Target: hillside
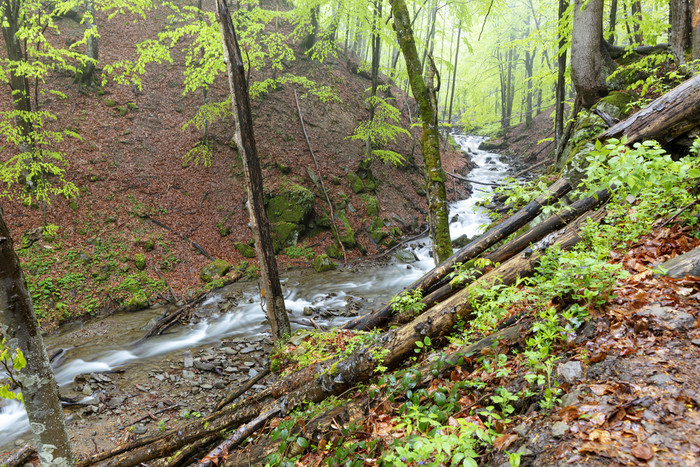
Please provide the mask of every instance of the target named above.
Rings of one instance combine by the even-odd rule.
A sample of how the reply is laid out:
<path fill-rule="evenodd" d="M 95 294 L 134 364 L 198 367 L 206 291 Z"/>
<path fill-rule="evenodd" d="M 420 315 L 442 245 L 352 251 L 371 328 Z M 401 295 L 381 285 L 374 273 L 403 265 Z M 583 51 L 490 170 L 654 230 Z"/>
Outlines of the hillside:
<path fill-rule="evenodd" d="M 240 161 L 230 143 L 233 129 L 230 118 L 216 123 L 209 129 L 214 156 L 209 167 L 182 159 L 203 137 L 193 126 L 183 129 L 202 102 L 201 95 L 183 95 L 184 53 L 175 53 L 175 62 L 148 66 L 141 91 L 135 86 L 121 86 L 108 79 L 103 88 L 87 92 L 73 83 L 71 77 L 57 72 L 43 88 L 60 90 L 67 98 L 44 94 L 39 105 L 59 116 L 55 128 L 68 128 L 79 134 L 82 140 L 65 141 L 61 146 L 70 164 L 65 177 L 80 189 L 80 196 L 74 200 L 54 199 L 46 209 L 46 221 L 59 227 L 54 239 L 39 240 L 43 214 L 39 205 L 24 206 L 17 201 L 3 201 L 6 220 L 17 242 L 31 247 L 20 250 L 42 320 L 49 324 L 123 308 L 135 309 L 165 298 L 186 301 L 204 287 L 199 271 L 215 257 L 237 267 L 226 279 L 251 271 L 250 250 L 245 244 L 251 240 Z M 392 148 L 409 159 L 404 167 L 394 167 L 375 160 L 363 165 L 362 143 L 346 139 L 367 115 L 364 99 L 370 80 L 358 73 L 355 59 L 340 54 L 321 63 L 308 59 L 297 49 L 297 60 L 285 62 L 286 72 L 304 76 L 322 86 L 329 86 L 339 100 L 324 103 L 290 83 L 252 101 L 256 135 L 266 188 L 271 197 L 300 186 L 313 192 L 312 214 L 304 220 L 297 254 L 277 256 L 282 267 L 309 266 L 309 261 L 290 256 L 323 254 L 334 241 L 328 228 L 327 207 L 322 193 L 312 179 L 318 177 L 297 116 L 294 89 L 301 95 L 300 106 L 325 185 L 342 219 L 336 219 L 343 233 L 354 232 L 356 241 L 347 241 L 348 258 L 356 259 L 374 255 L 394 244 L 400 235 L 422 232 L 426 225 L 426 202 L 423 194 L 420 148 L 403 135 Z M 132 57 L 137 41 L 154 38 L 167 22 L 167 11 L 160 7 L 146 18 L 99 17 L 101 59 L 106 63 Z M 70 43 L 82 35 L 82 26 L 70 18 L 60 20 L 61 36 L 53 39 Z M 402 114 L 401 126 L 411 129 L 407 105 L 414 105 L 394 86 L 389 90 Z M 209 103 L 229 99 L 226 77 L 221 76 L 209 89 Z M 460 152 L 446 152 L 443 163 L 448 171 L 463 169 L 468 162 Z M 375 244 L 369 232 L 371 226 L 386 233 L 375 235 L 384 245 Z M 12 157 L 11 149 L 5 148 L 3 158 Z M 4 107 L 9 105 L 7 94 L 2 96 Z"/>

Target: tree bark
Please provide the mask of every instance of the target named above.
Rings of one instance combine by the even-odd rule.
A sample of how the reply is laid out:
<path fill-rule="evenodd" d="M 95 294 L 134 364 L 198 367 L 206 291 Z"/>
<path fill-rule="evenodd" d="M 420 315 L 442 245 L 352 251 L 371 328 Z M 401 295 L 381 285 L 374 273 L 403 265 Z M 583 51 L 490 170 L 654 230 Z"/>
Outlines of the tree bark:
<path fill-rule="evenodd" d="M 42 465 L 57 465 L 74 466 L 75 460 L 66 430 L 64 415 L 60 402 L 58 389 L 43 342 L 39 326 L 21 267 L 13 246 L 13 242 L 4 220 L 4 214 L 0 206 L 0 311 L 0 328 L 5 339 L 7 348 L 20 350 L 26 360 L 26 366 L 18 372 L 17 379 L 20 385 L 27 414 L 36 445 L 38 455 Z"/>
<path fill-rule="evenodd" d="M 566 180 L 560 179 L 549 188 L 548 192 L 530 203 L 505 221 L 487 232 L 466 246 L 442 263 L 437 266 L 407 288 L 407 290 L 421 290 L 427 294 L 436 288 L 447 274 L 451 273 L 457 263 L 464 263 L 474 258 L 493 245 L 515 232 L 537 216 L 541 211 L 543 207 L 554 202 L 570 191 L 571 187 Z M 390 304 L 372 313 L 357 318 L 345 324 L 342 328 L 349 329 L 367 330 L 384 325 L 393 316 Z"/>
<path fill-rule="evenodd" d="M 90 32 L 86 40 L 87 44 L 87 55 L 89 59 L 79 71 L 76 75 L 76 80 L 86 85 L 92 85 L 95 81 L 95 75 L 97 62 L 99 57 L 98 38 L 98 33 L 95 22 L 95 13 L 93 0 L 84 0 L 85 16 L 84 14 L 86 30 Z"/>
<path fill-rule="evenodd" d="M 217 0 L 217 12 L 226 63 L 233 108 L 236 121 L 235 139 L 241 155 L 245 176 L 251 224 L 255 239 L 256 253 L 260 268 L 266 305 L 266 313 L 271 325 L 273 338 L 277 341 L 283 341 L 292 332 L 285 306 L 272 241 L 269 222 L 264 207 L 262 174 L 257 154 L 244 67 L 235 32 L 225 0 Z"/>
<path fill-rule="evenodd" d="M 452 254 L 452 247 L 449 229 L 449 207 L 446 200 L 445 175 L 441 165 L 437 115 L 435 89 L 431 86 L 427 86 L 422 74 L 421 64 L 419 60 L 407 7 L 403 0 L 392 0 L 391 5 L 397 39 L 404 55 L 412 92 L 419 105 L 422 119 L 423 132 L 421 143 L 425 166 L 429 213 L 429 219 L 434 259 L 437 265 Z"/>
<path fill-rule="evenodd" d="M 700 75 L 696 75 L 655 100 L 637 113 L 610 128 L 599 136 L 600 139 L 626 137 L 628 145 L 648 139 L 655 139 L 663 144 L 671 141 L 700 125 Z"/>
<path fill-rule="evenodd" d="M 607 75 L 605 61 L 602 34 L 603 0 L 575 0 L 571 52 L 571 74 L 574 85 L 584 107 L 590 108 L 608 93 L 606 82 Z"/>
<path fill-rule="evenodd" d="M 612 0 L 610 9 L 608 29 L 608 38 L 607 38 L 610 43 L 614 44 L 616 40 L 616 34 L 615 34 L 617 19 L 617 14 L 618 0 Z"/>
<path fill-rule="evenodd" d="M 564 112 L 565 108 L 566 64 L 567 60 L 566 51 L 566 38 L 560 29 L 559 36 L 559 52 L 557 55 L 557 77 L 555 97 L 555 142 L 556 148 L 563 147 L 562 140 L 564 132 Z M 559 27 L 562 28 L 564 17 L 568 4 L 568 0 L 559 0 L 558 5 L 558 15 Z M 561 155 L 561 151 L 555 151 L 555 165 L 558 166 Z"/>
<path fill-rule="evenodd" d="M 685 63 L 685 51 L 689 48 L 691 40 L 690 33 L 690 26 L 691 6 L 689 0 L 671 0 L 669 4 L 669 18 L 670 22 L 669 39 L 669 44 L 672 53 L 678 65 Z"/>
<path fill-rule="evenodd" d="M 700 0 L 691 0 L 692 2 L 691 6 L 692 12 L 691 11 L 692 47 L 692 60 L 700 60 Z"/>

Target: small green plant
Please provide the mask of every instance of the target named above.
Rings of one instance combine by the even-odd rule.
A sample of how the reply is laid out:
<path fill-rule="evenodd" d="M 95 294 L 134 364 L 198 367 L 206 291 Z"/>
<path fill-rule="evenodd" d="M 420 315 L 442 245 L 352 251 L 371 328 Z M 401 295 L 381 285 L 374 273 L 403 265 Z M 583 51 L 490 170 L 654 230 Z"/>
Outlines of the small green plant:
<path fill-rule="evenodd" d="M 419 289 L 415 289 L 413 290 L 407 290 L 397 295 L 391 299 L 390 305 L 394 314 L 405 314 L 409 316 L 416 316 L 422 312 L 426 305 L 422 302 L 423 296 L 423 292 Z"/>
<path fill-rule="evenodd" d="M 8 375 L 11 382 L 16 386 L 21 387 L 21 386 L 14 377 L 14 372 L 23 369 L 26 365 L 26 361 L 22 352 L 20 349 L 15 349 L 14 352 L 7 348 L 5 344 L 5 339 L 4 337 L 0 343 L 0 363 L 4 368 Z M 10 390 L 10 384 L 6 384 L 4 385 L 0 385 L 0 398 L 5 399 L 16 399 L 23 403 L 23 397 L 21 392 L 14 392 Z"/>
<path fill-rule="evenodd" d="M 304 258 L 311 261 L 314 257 L 314 252 L 312 248 L 304 245 L 295 245 L 297 246 L 292 246 L 285 248 L 284 252 L 287 256 L 293 259 Z"/>

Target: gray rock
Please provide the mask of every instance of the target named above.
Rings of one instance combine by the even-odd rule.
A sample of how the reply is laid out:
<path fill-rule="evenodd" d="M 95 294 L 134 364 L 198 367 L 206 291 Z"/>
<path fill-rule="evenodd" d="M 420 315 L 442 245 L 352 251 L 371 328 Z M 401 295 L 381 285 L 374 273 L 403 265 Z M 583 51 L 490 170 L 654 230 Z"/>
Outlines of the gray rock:
<path fill-rule="evenodd" d="M 86 383 L 83 388 L 81 392 L 85 395 L 88 396 L 92 395 L 93 391 L 92 388 L 89 383 Z"/>
<path fill-rule="evenodd" d="M 234 373 L 238 371 L 239 370 L 235 367 L 230 366 L 228 367 L 227 367 L 223 370 L 225 374 L 226 373 Z"/>
<path fill-rule="evenodd" d="M 236 355 L 238 352 L 230 347 L 222 347 L 221 350 L 224 353 L 228 355 Z"/>
<path fill-rule="evenodd" d="M 189 370 L 183 370 L 182 375 L 183 378 L 189 380 L 194 379 L 195 377 L 195 373 Z"/>
<path fill-rule="evenodd" d="M 553 437 L 558 438 L 559 438 L 565 435 L 569 430 L 569 426 L 565 423 L 560 421 L 561 422 L 556 422 L 552 427 L 551 432 Z"/>
<path fill-rule="evenodd" d="M 251 368 L 248 373 L 249 377 L 252 378 L 256 377 L 258 375 L 258 371 L 253 368 Z"/>
<path fill-rule="evenodd" d="M 184 368 L 189 368 L 193 367 L 194 361 L 193 356 L 191 351 L 186 351 L 183 356 L 183 362 Z"/>
<path fill-rule="evenodd" d="M 107 403 L 107 406 L 112 409 L 114 409 L 122 405 L 125 400 L 125 397 L 121 396 L 117 396 L 119 397 L 114 397 L 110 399 Z"/>
<path fill-rule="evenodd" d="M 536 455 L 534 453 L 534 452 L 529 449 L 524 445 L 523 444 L 516 452 L 516 453 L 521 454 L 522 457 L 528 457 Z"/>
<path fill-rule="evenodd" d="M 254 352 L 257 349 L 253 346 L 247 346 L 240 351 L 240 353 L 244 355 L 247 354 Z"/>
<path fill-rule="evenodd" d="M 696 339 L 693 339 L 691 342 L 692 344 L 696 346 L 700 346 L 700 338 Z"/>
<path fill-rule="evenodd" d="M 205 371 L 212 371 L 215 367 L 215 365 L 211 363 L 207 362 L 195 361 L 194 363 L 194 367 L 200 370 Z"/>
<path fill-rule="evenodd" d="M 655 270 L 658 273 L 666 275 L 673 278 L 682 278 L 687 275 L 696 276 L 700 276 L 700 248 L 696 248 L 682 255 L 680 255 L 657 266 Z"/>
<path fill-rule="evenodd" d="M 583 370 L 580 361 L 570 361 L 566 363 L 559 365 L 558 371 L 560 377 L 563 382 L 569 383 L 573 383 L 582 379 L 583 377 Z"/>
<path fill-rule="evenodd" d="M 658 386 L 663 386 L 668 385 L 673 383 L 673 379 L 669 376 L 665 374 L 661 373 L 654 375 L 649 378 L 649 382 L 650 382 Z"/>
<path fill-rule="evenodd" d="M 523 437 L 527 434 L 529 430 L 529 426 L 525 423 L 522 423 L 513 428 L 513 431 L 517 434 Z"/>
<path fill-rule="evenodd" d="M 226 387 L 226 383 L 222 380 L 218 379 L 220 380 L 216 380 L 213 385 L 213 388 L 218 389 L 223 389 Z"/>
<path fill-rule="evenodd" d="M 562 396 L 561 401 L 561 407 L 565 407 L 578 404 L 579 395 L 581 394 L 579 390 L 575 390 Z"/>
<path fill-rule="evenodd" d="M 148 428 L 142 424 L 140 424 L 135 427 L 134 428 L 133 433 L 138 435 L 143 434 L 145 434 L 148 430 Z"/>
<path fill-rule="evenodd" d="M 671 330 L 684 330 L 692 328 L 695 322 L 695 318 L 691 315 L 685 312 L 676 309 L 672 307 L 667 307 L 656 305 L 650 305 L 645 307 L 636 313 L 637 316 L 647 317 L 655 320 L 665 327 Z"/>
<path fill-rule="evenodd" d="M 306 316 L 312 316 L 313 314 L 313 308 L 308 306 L 303 308 L 303 315 Z"/>
<path fill-rule="evenodd" d="M 212 384 L 204 383 L 205 384 L 200 384 L 200 386 L 202 389 L 209 390 L 213 388 L 213 386 Z"/>
<path fill-rule="evenodd" d="M 393 256 L 398 262 L 403 263 L 413 263 L 418 260 L 417 256 L 413 252 L 406 249 L 400 249 L 395 252 Z"/>

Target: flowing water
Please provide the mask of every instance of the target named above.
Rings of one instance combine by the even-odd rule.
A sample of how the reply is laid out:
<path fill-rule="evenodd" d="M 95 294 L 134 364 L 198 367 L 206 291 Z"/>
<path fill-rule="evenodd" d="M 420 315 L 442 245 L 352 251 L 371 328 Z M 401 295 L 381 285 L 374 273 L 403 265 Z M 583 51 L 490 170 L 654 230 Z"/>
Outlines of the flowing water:
<path fill-rule="evenodd" d="M 138 313 L 119 314 L 105 318 L 105 333 L 94 332 L 85 336 L 84 342 L 63 352 L 53 363 L 58 385 L 70 384 L 77 375 L 103 372 L 127 365 L 137 364 L 143 372 L 156 365 L 170 353 L 217 342 L 224 338 L 247 337 L 261 334 L 266 331 L 265 316 L 260 305 L 259 296 L 254 284 L 248 283 L 229 286 L 240 294 L 237 307 L 222 313 L 220 308 L 230 290 L 222 290 L 222 295 L 212 297 L 198 307 L 201 315 L 207 317 L 174 333 L 141 341 L 149 322 L 163 313 L 163 309 L 148 310 Z M 301 317 L 305 309 L 338 310 L 346 308 L 350 302 L 360 304 L 364 313 L 386 302 L 394 295 L 413 282 L 434 266 L 427 238 L 413 241 L 409 246 L 418 260 L 409 264 L 393 261 L 383 265 L 368 267 L 359 272 L 348 270 L 331 271 L 320 274 L 307 271 L 293 271 L 283 278 L 283 288 L 286 293 L 285 303 L 291 317 Z M 493 189 L 489 185 L 474 185 L 474 194 L 470 198 L 453 203 L 450 208 L 452 239 L 465 235 L 471 237 L 479 233 L 479 227 L 489 221 L 485 211 L 476 207 L 476 202 Z M 509 167 L 498 155 L 476 149 L 484 138 L 456 135 L 455 140 L 470 154 L 477 166 L 469 173 L 468 178 L 479 182 L 496 183 L 508 175 Z M 0 410 L 0 450 L 12 448 L 11 443 L 28 430 L 28 421 L 22 406 L 15 402 L 8 402 Z M 49 355 L 56 349 L 67 348 L 63 335 L 76 330 L 69 327 L 44 339 Z M 323 323 L 338 325 L 348 318 L 327 315 Z M 118 328 L 118 333 L 106 332 Z"/>

